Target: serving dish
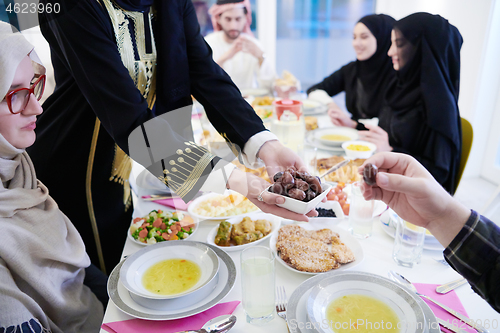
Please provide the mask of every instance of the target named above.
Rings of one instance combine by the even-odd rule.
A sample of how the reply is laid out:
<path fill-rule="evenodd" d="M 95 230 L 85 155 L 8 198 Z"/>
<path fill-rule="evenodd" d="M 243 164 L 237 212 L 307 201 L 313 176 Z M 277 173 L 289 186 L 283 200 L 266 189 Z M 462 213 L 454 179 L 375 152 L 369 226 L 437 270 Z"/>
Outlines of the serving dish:
<path fill-rule="evenodd" d="M 373 155 L 377 148 L 378 147 L 374 144 L 370 142 L 358 140 L 356 141 L 349 141 L 343 142 L 341 146 L 344 150 L 347 157 L 352 159 L 355 158 L 366 159 Z M 350 145 L 358 145 L 367 147 L 370 150 L 364 151 L 359 151 L 348 149 Z"/>
<path fill-rule="evenodd" d="M 123 265 L 120 270 L 121 281 L 124 287 L 132 293 L 143 298 L 162 300 L 176 298 L 199 292 L 216 276 L 219 268 L 219 259 L 213 250 L 204 243 L 188 241 L 169 241 L 155 244 L 144 248 L 127 257 Z M 151 292 L 144 287 L 142 280 L 144 275 L 150 267 L 158 263 L 170 259 L 175 259 L 188 260 L 196 264 L 201 270 L 201 275 L 197 283 L 192 286 L 187 290 L 179 293 L 168 295 L 163 295 Z"/>
<path fill-rule="evenodd" d="M 289 197 L 284 196 L 286 202 L 282 204 L 277 204 L 277 206 L 284 208 L 296 213 L 301 214 L 306 214 L 317 206 L 322 200 L 327 195 L 331 188 L 330 184 L 323 183 L 322 186 L 322 193 L 321 193 L 311 200 L 307 202 L 297 200 Z M 271 185 L 267 190 L 272 186 Z"/>
<path fill-rule="evenodd" d="M 196 199 L 189 205 L 188 209 L 188 213 L 199 221 L 208 220 L 225 220 L 229 218 L 238 217 L 242 217 L 252 213 L 260 211 L 257 207 L 252 204 L 255 209 L 251 211 L 244 211 L 238 214 L 234 214 L 225 216 L 224 215 L 214 216 L 209 216 L 203 215 L 197 212 L 197 207 L 200 205 L 204 205 L 205 201 L 210 200 L 214 200 L 218 197 L 221 197 L 221 195 L 216 193 L 208 193 L 201 196 Z M 234 191 L 230 190 L 226 190 L 226 192 L 222 196 L 226 197 L 233 194 L 239 197 L 243 198 L 250 203 L 251 203 L 248 199 L 244 197 L 240 194 Z M 228 208 L 233 207 L 234 209 L 234 205 L 228 205 Z"/>
<path fill-rule="evenodd" d="M 207 244 L 211 245 L 221 249 L 227 252 L 240 251 L 248 247 L 256 245 L 271 237 L 273 233 L 277 232 L 281 224 L 281 219 L 275 215 L 263 213 L 260 212 L 249 215 L 252 220 L 261 219 L 269 220 L 272 224 L 271 232 L 262 238 L 250 243 L 239 245 L 225 246 L 221 246 L 217 245 L 214 241 L 218 231 L 219 225 L 218 225 L 211 229 L 207 236 Z M 242 221 L 243 217 L 238 217 L 236 218 L 227 219 L 227 222 L 234 224 L 238 223 Z"/>
<path fill-rule="evenodd" d="M 316 273 L 297 270 L 289 265 L 284 261 L 281 258 L 277 251 L 276 245 L 278 237 L 278 231 L 272 234 L 270 241 L 270 248 L 275 254 L 276 260 L 286 268 L 293 272 L 308 275 L 313 275 L 330 273 L 333 274 L 342 272 L 352 268 L 360 264 L 364 258 L 364 253 L 361 245 L 358 240 L 351 235 L 349 231 L 343 229 L 337 226 L 332 226 L 331 224 L 319 223 L 299 223 L 298 225 L 307 230 L 318 230 L 326 228 L 338 233 L 341 241 L 350 248 L 355 257 L 354 261 L 340 266 L 339 268 L 323 273 Z"/>
<path fill-rule="evenodd" d="M 345 216 L 339 203 L 339 202 L 330 200 L 325 202 L 320 202 L 316 207 L 316 208 L 330 209 L 335 213 L 336 217 L 310 217 L 310 222 L 308 223 L 319 223 L 317 224 L 326 223 L 332 223 L 336 225 L 342 221 L 345 217 Z"/>
<path fill-rule="evenodd" d="M 180 236 L 178 240 L 183 240 L 188 239 L 194 235 L 198 229 L 198 226 L 189 215 L 183 212 L 175 211 L 170 211 L 167 209 L 156 210 L 156 212 L 171 213 L 182 214 L 183 218 L 178 223 L 171 219 L 175 216 L 162 218 L 164 222 L 169 222 L 173 224 L 172 227 L 177 224 L 182 228 L 177 227 L 176 231 L 176 235 Z M 155 211 L 151 211 L 149 214 L 144 217 L 140 217 L 133 219 L 130 227 L 127 233 L 127 237 L 134 243 L 142 246 L 151 245 L 161 242 L 166 241 L 164 238 L 159 235 L 155 237 L 149 237 L 149 231 L 148 234 L 148 238 L 143 242 L 138 239 L 134 238 L 132 230 L 146 221 L 140 221 L 139 219 L 146 219 Z M 168 227 L 163 230 L 159 229 L 160 233 L 169 232 L 167 231 L 172 229 Z M 151 224 L 147 229 L 151 230 L 152 226 Z M 144 228 L 139 228 L 140 230 Z M 133 221 L 137 221 L 136 223 Z"/>

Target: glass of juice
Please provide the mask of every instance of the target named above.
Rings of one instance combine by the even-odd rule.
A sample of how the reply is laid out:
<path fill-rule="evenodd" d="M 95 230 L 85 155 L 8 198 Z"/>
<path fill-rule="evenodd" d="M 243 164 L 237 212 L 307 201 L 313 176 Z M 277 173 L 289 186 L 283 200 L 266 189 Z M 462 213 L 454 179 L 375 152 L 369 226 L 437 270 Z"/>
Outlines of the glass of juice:
<path fill-rule="evenodd" d="M 254 246 L 246 249 L 241 252 L 241 267 L 242 303 L 246 316 L 247 322 L 258 325 L 264 324 L 272 320 L 275 315 L 275 255 L 271 249 L 261 246 Z"/>
<path fill-rule="evenodd" d="M 361 189 L 361 182 L 356 182 L 351 185 L 350 207 L 349 214 L 349 218 L 350 230 L 352 235 L 358 238 L 366 238 L 372 236 L 373 223 L 374 201 L 366 201 L 363 196 Z"/>

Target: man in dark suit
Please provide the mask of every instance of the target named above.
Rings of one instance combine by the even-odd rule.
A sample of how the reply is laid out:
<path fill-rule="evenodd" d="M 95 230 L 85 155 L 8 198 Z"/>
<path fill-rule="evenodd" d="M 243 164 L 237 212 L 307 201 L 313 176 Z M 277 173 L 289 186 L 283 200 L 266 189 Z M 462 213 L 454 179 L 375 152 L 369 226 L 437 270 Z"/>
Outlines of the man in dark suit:
<path fill-rule="evenodd" d="M 269 184 L 252 175 L 243 173 L 203 148 L 193 143 L 191 125 L 192 95 L 203 105 L 211 122 L 243 160 L 253 165 L 261 159 L 266 165 L 270 174 L 288 166 L 305 167 L 297 155 L 282 146 L 273 134 L 267 131 L 258 117 L 223 70 L 213 61 L 211 51 L 202 37 L 191 0 L 160 1 L 150 0 L 55 0 L 60 6 L 60 11 L 39 14 L 41 30 L 50 45 L 56 80 L 56 89 L 43 105 L 45 111 L 37 123 L 37 141 L 29 152 L 36 166 L 39 179 L 46 184 L 63 212 L 68 215 L 82 235 L 93 263 L 109 271 L 119 260 L 131 218 L 129 178 L 131 157 L 141 163 L 187 202 L 200 190 L 221 191 L 227 187 L 242 193 L 264 211 L 299 220 L 308 220 L 304 216 L 274 206 L 285 199 L 263 190 Z M 42 0 L 41 4 L 51 4 L 53 0 Z"/>

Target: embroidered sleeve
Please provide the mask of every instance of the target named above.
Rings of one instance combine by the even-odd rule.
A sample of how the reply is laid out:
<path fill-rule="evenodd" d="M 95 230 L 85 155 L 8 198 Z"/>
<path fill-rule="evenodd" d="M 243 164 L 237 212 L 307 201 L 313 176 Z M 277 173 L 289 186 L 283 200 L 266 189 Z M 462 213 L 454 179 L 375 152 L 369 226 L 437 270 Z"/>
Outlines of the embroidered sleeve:
<path fill-rule="evenodd" d="M 164 114 L 148 121 L 134 130 L 129 137 L 129 149 L 131 158 L 141 164 L 186 202 L 192 199 L 200 189 L 212 170 L 219 168 L 223 168 L 226 163 L 217 163 L 222 160 L 211 153 L 205 148 L 194 143 L 192 137 L 192 131 L 190 123 L 191 110 L 188 106 Z"/>

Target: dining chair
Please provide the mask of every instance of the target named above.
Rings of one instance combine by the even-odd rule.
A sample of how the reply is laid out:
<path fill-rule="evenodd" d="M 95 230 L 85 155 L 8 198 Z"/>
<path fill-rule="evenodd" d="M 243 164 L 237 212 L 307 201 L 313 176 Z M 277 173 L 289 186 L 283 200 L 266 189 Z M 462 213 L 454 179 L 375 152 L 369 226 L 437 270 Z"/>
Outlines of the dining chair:
<path fill-rule="evenodd" d="M 456 182 L 455 192 L 458 187 L 469 156 L 473 140 L 473 129 L 471 123 L 466 119 L 461 117 L 462 137 L 462 148 L 460 162 L 458 171 L 456 177 Z"/>

